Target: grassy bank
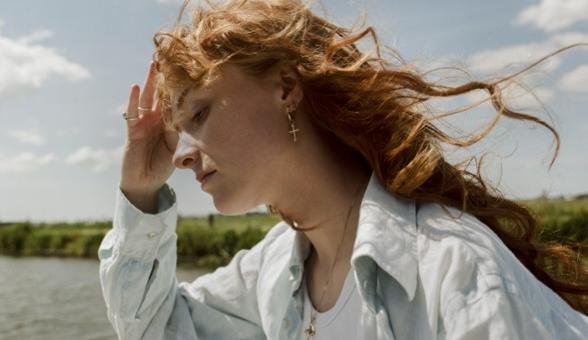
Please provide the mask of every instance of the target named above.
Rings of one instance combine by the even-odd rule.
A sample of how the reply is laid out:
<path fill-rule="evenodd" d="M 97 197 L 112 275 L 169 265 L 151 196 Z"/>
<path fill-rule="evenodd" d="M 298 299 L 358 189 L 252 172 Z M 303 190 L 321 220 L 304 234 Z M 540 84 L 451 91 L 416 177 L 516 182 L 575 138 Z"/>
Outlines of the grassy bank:
<path fill-rule="evenodd" d="M 582 198 L 584 199 L 568 200 L 561 199 L 555 200 L 540 199 L 523 202 L 535 213 L 540 227 L 539 234 L 539 239 L 547 241 L 555 241 L 565 243 L 583 243 L 588 245 L 588 198 Z"/>
<path fill-rule="evenodd" d="M 262 238 L 265 234 L 279 219 L 271 216 L 253 214 L 242 216 L 225 216 L 213 215 L 195 218 L 179 218 L 176 230 L 178 237 L 178 262 L 184 265 L 190 264 L 201 267 L 215 267 L 227 263 L 238 250 L 250 248 Z M 96 258 L 100 242 L 111 227 L 111 222 L 79 223 L 35 224 L 27 222 L 6 224 L 0 225 L 0 254 L 16 256 L 51 256 Z"/>
<path fill-rule="evenodd" d="M 265 234 L 279 219 L 275 217 L 261 214 L 250 214 L 242 216 L 228 216 L 212 215 L 194 218 L 180 218 L 176 230 L 178 237 L 177 251 L 179 263 L 183 265 L 189 264 L 201 267 L 215 267 L 227 263 L 238 250 L 251 247 L 261 239 Z M 96 258 L 100 242 L 111 226 L 111 222 L 81 223 L 35 224 L 24 222 L 22 223 L 0 224 L 0 254 L 20 256 L 59 256 Z M 524 202 L 536 213 L 540 225 L 539 236 L 541 240 L 568 243 L 579 243 L 583 255 L 588 255 L 588 199 L 572 200 L 536 200 Z"/>

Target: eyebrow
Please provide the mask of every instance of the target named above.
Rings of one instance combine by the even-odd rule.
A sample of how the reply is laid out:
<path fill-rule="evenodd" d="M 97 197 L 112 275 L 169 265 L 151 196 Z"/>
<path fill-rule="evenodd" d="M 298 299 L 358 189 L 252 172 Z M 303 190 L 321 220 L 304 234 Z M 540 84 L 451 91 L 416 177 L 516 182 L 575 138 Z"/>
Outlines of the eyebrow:
<path fill-rule="evenodd" d="M 185 98 L 188 93 L 192 88 L 193 87 L 187 87 L 181 92 L 176 101 L 176 108 L 175 112 L 181 112 L 180 110 L 183 105 L 185 102 Z M 182 119 L 181 115 L 175 117 L 174 118 L 172 114 L 172 127 L 177 131 L 179 130 L 178 124 Z"/>
<path fill-rule="evenodd" d="M 191 89 L 191 87 L 187 87 L 187 88 L 182 91 L 182 92 L 178 97 L 176 105 L 176 110 L 180 110 L 182 105 L 184 104 L 185 97 Z"/>

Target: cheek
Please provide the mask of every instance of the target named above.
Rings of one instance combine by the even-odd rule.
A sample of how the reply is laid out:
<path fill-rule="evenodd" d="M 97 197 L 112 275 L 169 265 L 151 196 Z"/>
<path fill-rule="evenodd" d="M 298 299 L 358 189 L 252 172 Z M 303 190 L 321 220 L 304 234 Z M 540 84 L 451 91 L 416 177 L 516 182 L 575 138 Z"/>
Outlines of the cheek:
<path fill-rule="evenodd" d="M 206 128 L 205 139 L 211 157 L 216 161 L 218 166 L 237 177 L 242 175 L 250 180 L 254 178 L 265 176 L 272 171 L 284 156 L 285 152 L 293 143 L 291 137 L 288 133 L 289 127 L 286 114 L 280 115 L 280 110 L 266 100 L 264 96 L 260 96 L 256 92 L 247 97 L 231 98 L 234 100 L 225 100 L 217 110 L 217 114 Z"/>
<path fill-rule="evenodd" d="M 202 136 L 204 143 L 207 147 L 206 153 L 213 159 L 217 166 L 227 174 L 238 175 L 242 173 L 249 173 L 251 168 L 255 166 L 258 161 L 258 153 L 266 153 L 263 149 L 265 144 L 267 144 L 267 137 L 263 132 L 263 128 L 244 113 L 244 110 L 238 110 L 227 107 L 221 112 L 219 111 L 217 116 L 209 121 Z"/>
<path fill-rule="evenodd" d="M 279 118 L 279 112 L 269 104 L 260 101 L 251 100 L 236 106 L 230 110 L 231 114 L 227 115 L 228 119 L 223 123 L 225 127 L 222 132 L 223 138 L 223 143 L 226 148 L 232 150 L 242 157 L 251 158 L 258 156 L 265 158 L 272 155 L 277 147 L 284 143 L 288 136 L 288 122 L 286 116 Z"/>
<path fill-rule="evenodd" d="M 272 162 L 278 159 L 291 144 L 290 136 L 288 133 L 288 121 L 286 117 L 280 117 L 278 110 L 270 106 L 260 106 L 247 120 L 243 125 L 248 127 L 243 133 L 243 138 L 251 142 L 248 148 L 249 155 L 266 166 L 270 166 Z"/>

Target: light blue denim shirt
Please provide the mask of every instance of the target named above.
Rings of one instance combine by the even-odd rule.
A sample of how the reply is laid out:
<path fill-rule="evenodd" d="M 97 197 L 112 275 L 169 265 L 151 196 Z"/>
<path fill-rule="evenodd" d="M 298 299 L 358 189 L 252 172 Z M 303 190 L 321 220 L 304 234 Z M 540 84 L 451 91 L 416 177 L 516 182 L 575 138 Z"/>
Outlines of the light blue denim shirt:
<path fill-rule="evenodd" d="M 355 282 L 362 301 L 360 320 L 364 339 L 534 339 L 588 339 L 588 317 L 574 310 L 561 298 L 532 275 L 489 228 L 471 215 L 449 208 L 448 213 L 437 204 L 417 205 L 387 192 L 373 173 L 361 202 L 359 222 L 351 263 Z M 143 213 L 132 205 L 119 190 L 112 228 L 102 241 L 98 254 L 100 261 L 100 279 L 109 319 L 120 339 L 215 339 L 296 339 L 302 331 L 302 299 L 301 284 L 304 260 L 310 251 L 310 243 L 303 233 L 295 231 L 282 221 L 274 226 L 253 249 L 239 251 L 228 265 L 191 282 L 178 282 L 176 278 L 176 232 L 177 208 L 173 191 L 166 185 L 160 194 L 160 212 L 153 215 Z"/>

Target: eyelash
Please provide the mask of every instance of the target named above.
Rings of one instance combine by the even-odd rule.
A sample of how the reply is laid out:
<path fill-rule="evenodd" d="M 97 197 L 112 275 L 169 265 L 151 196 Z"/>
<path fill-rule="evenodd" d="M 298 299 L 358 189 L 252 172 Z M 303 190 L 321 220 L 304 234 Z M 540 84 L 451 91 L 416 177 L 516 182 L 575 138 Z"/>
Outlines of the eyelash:
<path fill-rule="evenodd" d="M 201 110 L 197 112 L 196 112 L 192 118 L 192 122 L 200 122 L 202 120 L 204 113 L 205 110 Z"/>

